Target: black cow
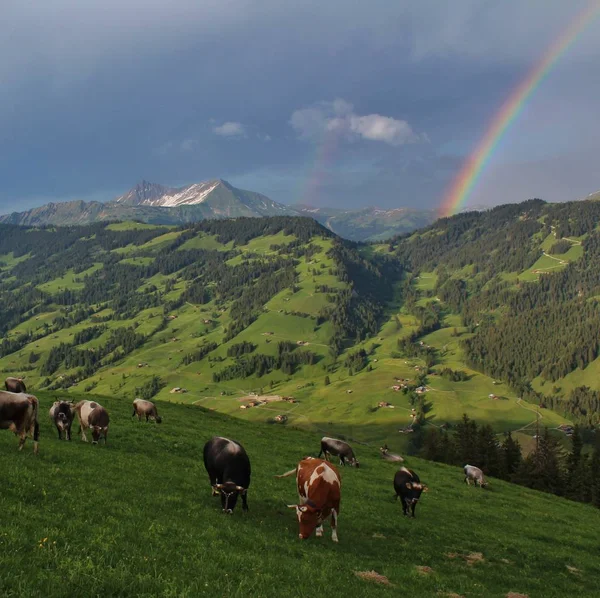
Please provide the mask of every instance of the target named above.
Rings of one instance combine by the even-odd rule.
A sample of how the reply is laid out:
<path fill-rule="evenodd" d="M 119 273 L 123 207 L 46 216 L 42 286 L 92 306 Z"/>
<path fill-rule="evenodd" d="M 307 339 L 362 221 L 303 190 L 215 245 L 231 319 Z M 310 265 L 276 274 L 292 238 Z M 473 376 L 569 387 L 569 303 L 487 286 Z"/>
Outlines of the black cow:
<path fill-rule="evenodd" d="M 5 387 L 6 391 L 16 393 L 25 393 L 27 392 L 25 384 L 22 378 L 8 377 L 5 381 Z"/>
<path fill-rule="evenodd" d="M 345 466 L 345 460 L 348 459 L 349 464 L 358 468 L 359 464 L 350 445 L 343 441 L 327 437 L 323 437 L 321 440 L 321 449 L 318 458 L 320 458 L 323 454 L 326 460 L 331 455 L 338 456 L 340 465 Z"/>
<path fill-rule="evenodd" d="M 409 516 L 409 509 L 413 519 L 415 516 L 415 507 L 420 498 L 422 492 L 428 492 L 427 486 L 421 483 L 418 475 L 413 471 L 403 467 L 395 474 L 394 481 L 394 486 L 396 494 L 394 498 L 400 497 L 402 504 L 403 512 L 405 516 Z"/>
<path fill-rule="evenodd" d="M 214 496 L 220 494 L 223 512 L 232 514 L 237 502 L 238 496 L 242 496 L 243 510 L 248 511 L 247 498 L 247 492 L 250 484 L 251 468 L 249 458 L 244 448 L 237 442 L 221 437 L 214 437 L 205 444 L 203 452 L 204 464 L 208 473 Z"/>
<path fill-rule="evenodd" d="M 54 423 L 58 432 L 59 440 L 62 440 L 62 433 L 65 432 L 65 439 L 71 441 L 71 429 L 75 414 L 73 403 L 65 401 L 55 401 L 50 409 L 49 414 L 51 419 Z"/>

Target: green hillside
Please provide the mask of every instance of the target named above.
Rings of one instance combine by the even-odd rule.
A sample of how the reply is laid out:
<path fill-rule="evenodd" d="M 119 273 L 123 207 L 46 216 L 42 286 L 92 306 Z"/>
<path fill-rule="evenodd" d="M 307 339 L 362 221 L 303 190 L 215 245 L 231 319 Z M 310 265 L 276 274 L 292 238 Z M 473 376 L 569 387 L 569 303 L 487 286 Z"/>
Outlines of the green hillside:
<path fill-rule="evenodd" d="M 526 449 L 534 432 L 536 411 L 522 402 L 516 390 L 464 365 L 463 340 L 471 335 L 456 316 L 443 312 L 439 329 L 424 337 L 424 343 L 439 349 L 428 375 L 425 356 L 399 350 L 398 341 L 420 331 L 422 317 L 411 306 L 411 291 L 418 294 L 416 302 L 427 303 L 436 275 L 423 273 L 418 279 L 401 268 L 395 256 L 371 246 L 359 247 L 342 241 L 310 220 L 283 218 L 204 222 L 190 228 L 170 229 L 130 223 L 63 229 L 20 229 L 5 226 L 0 242 L 2 267 L 0 292 L 6 308 L 2 315 L 3 341 L 0 347 L 0 369 L 7 375 L 25 375 L 29 389 L 60 389 L 66 392 L 100 394 L 131 399 L 140 395 L 195 404 L 252 421 L 265 422 L 286 414 L 288 425 L 370 441 L 399 443 L 403 450 L 418 451 L 423 435 L 397 432 L 416 430 L 415 412 L 422 427 L 456 426 L 464 412 L 481 423 L 490 423 L 498 433 L 513 431 Z M 547 409 L 541 409 L 541 422 L 552 429 L 567 420 Z M 446 367 L 465 370 L 469 379 L 455 382 L 438 374 Z M 252 392 L 264 397 L 260 406 L 242 409 L 256 398 Z M 426 391 L 417 397 L 413 389 L 424 383 Z M 380 402 L 392 404 L 393 408 L 377 408 Z M 295 402 L 283 402 L 282 397 L 293 397 Z"/>
<path fill-rule="evenodd" d="M 318 452 L 318 434 L 246 422 L 191 406 L 159 402 L 162 425 L 139 423 L 131 419 L 130 401 L 100 397 L 111 416 L 108 446 L 91 446 L 74 437 L 73 442 L 59 442 L 46 414 L 56 394 L 39 393 L 41 433 L 40 454 L 34 458 L 29 440 L 25 452 L 19 453 L 14 435 L 0 431 L 0 451 L 3 455 L 2 528 L 0 532 L 0 593 L 4 596 L 233 596 L 394 595 L 401 591 L 416 596 L 595 596 L 600 569 L 596 553 L 600 511 L 493 479 L 488 491 L 465 486 L 460 469 L 412 458 L 407 462 L 431 488 L 422 498 L 415 520 L 402 517 L 400 505 L 393 500 L 392 480 L 397 466 L 379 460 L 377 446 L 356 446 L 362 468 L 343 468 L 339 544 L 331 542 L 329 528 L 322 539 L 298 540 L 296 515 L 285 507 L 297 500 L 293 479 L 273 479 L 304 456 Z M 203 443 L 216 433 L 242 441 L 251 459 L 253 471 L 248 501 L 250 512 L 223 516 L 218 499 L 212 498 L 201 456 Z M 356 573 L 373 571 L 387 578 L 391 587 L 357 577 Z"/>

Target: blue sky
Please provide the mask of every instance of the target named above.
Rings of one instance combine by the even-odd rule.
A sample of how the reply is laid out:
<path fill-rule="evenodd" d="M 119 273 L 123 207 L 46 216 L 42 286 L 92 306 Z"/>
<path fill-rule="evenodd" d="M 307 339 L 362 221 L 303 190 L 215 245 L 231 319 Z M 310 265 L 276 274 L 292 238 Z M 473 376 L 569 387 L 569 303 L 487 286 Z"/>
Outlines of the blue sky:
<path fill-rule="evenodd" d="M 0 212 L 19 210 L 51 201 L 75 199 L 110 199 L 143 179 L 174 186 L 220 177 L 286 203 L 302 202 L 339 207 L 358 207 L 364 205 L 434 207 L 441 203 L 445 190 L 502 102 L 573 17 L 589 3 L 585 0 L 455 0 L 451 3 L 438 0 L 303 1 L 273 0 L 51 0 L 45 2 L 3 1 L 0 16 Z M 519 201 L 535 196 L 551 201 L 575 199 L 600 189 L 598 99 L 600 95 L 600 22 L 598 18 L 565 54 L 506 135 L 469 200 L 472 205 Z"/>

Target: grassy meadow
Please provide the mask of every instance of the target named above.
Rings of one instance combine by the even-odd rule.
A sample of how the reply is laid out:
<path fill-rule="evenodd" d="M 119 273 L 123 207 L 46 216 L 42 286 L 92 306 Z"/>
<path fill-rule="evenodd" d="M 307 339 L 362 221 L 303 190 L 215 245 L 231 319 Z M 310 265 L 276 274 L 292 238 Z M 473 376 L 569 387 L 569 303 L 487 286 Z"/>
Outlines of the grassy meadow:
<path fill-rule="evenodd" d="M 296 429 L 243 421 L 195 406 L 158 402 L 162 425 L 132 421 L 130 401 L 98 397 L 112 416 L 107 446 L 82 443 L 75 433 L 72 442 L 59 441 L 46 413 L 56 395 L 40 392 L 41 453 L 35 458 L 30 440 L 19 454 L 16 436 L 1 430 L 2 477 L 0 543 L 0 595 L 8 597 L 127 596 L 384 596 L 388 595 L 505 597 L 510 591 L 533 597 L 596 596 L 600 574 L 597 547 L 600 511 L 493 479 L 488 491 L 465 486 L 461 470 L 409 457 L 407 463 L 431 489 L 421 500 L 414 520 L 402 517 L 400 504 L 394 501 L 392 481 L 397 466 L 379 460 L 377 445 L 355 447 L 362 467 L 342 469 L 342 495 L 338 546 L 332 542 L 327 524 L 324 537 L 300 542 L 294 513 L 285 506 L 297 501 L 293 478 L 276 480 L 273 476 L 292 468 L 301 457 L 318 452 L 320 435 Z M 246 447 L 253 466 L 248 513 L 221 514 L 219 499 L 212 497 L 202 458 L 202 445 L 214 434 L 237 439 Z M 358 578 L 356 573 L 373 571 L 388 578 L 390 586 Z"/>

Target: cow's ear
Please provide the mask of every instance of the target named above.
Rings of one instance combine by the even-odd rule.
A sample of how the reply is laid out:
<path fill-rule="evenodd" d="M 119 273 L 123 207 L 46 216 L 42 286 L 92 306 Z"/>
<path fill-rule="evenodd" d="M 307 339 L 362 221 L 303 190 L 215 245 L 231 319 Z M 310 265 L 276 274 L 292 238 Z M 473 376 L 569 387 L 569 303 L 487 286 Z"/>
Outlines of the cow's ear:
<path fill-rule="evenodd" d="M 408 482 L 405 484 L 408 489 L 412 489 L 412 483 L 410 482 Z"/>

